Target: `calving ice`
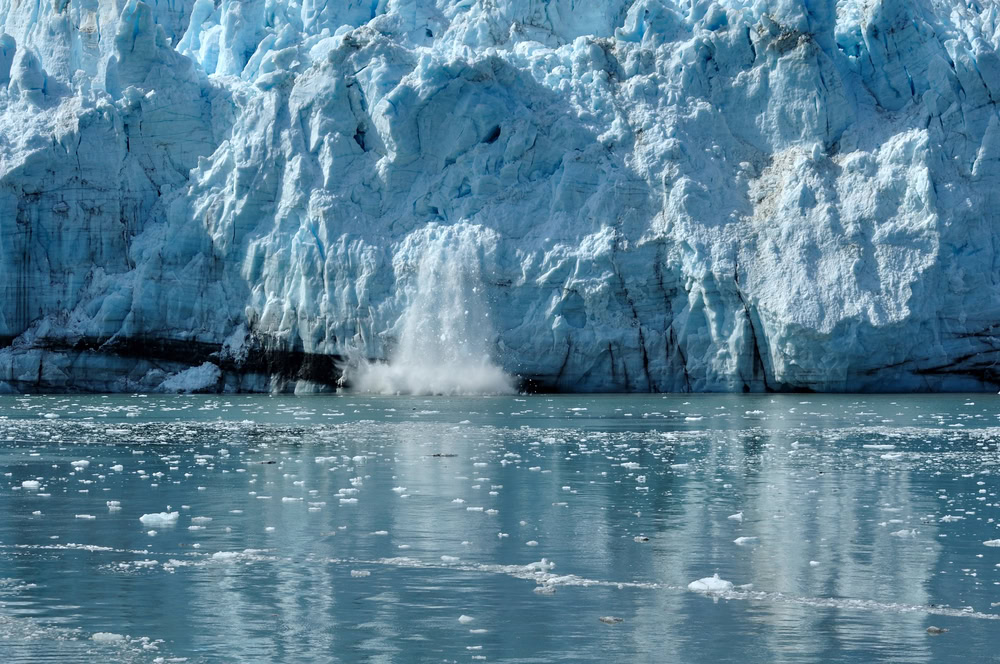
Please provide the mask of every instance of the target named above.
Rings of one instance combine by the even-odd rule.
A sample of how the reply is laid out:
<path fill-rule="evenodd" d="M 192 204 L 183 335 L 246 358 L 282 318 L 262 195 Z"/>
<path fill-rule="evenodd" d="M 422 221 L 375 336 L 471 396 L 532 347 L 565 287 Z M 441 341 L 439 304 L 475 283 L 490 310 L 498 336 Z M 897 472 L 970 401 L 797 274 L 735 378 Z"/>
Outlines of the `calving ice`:
<path fill-rule="evenodd" d="M 514 391 L 513 381 L 491 359 L 490 351 L 495 343 L 495 335 L 484 296 L 485 284 L 481 262 L 492 259 L 498 238 L 494 232 L 464 224 L 442 227 L 434 223 L 405 237 L 393 261 L 398 297 L 407 299 L 399 307 L 403 312 L 396 324 L 386 335 L 399 340 L 389 351 L 388 363 L 368 361 L 363 350 L 354 350 L 352 359 L 344 368 L 342 380 L 352 388 L 367 392 L 417 394 L 509 393 Z"/>
<path fill-rule="evenodd" d="M 543 1 L 89 0 L 38 3 L 0 0 L 0 284 L 0 377 L 10 390 L 304 391 L 334 388 L 340 379 L 376 392 L 508 392 L 519 378 L 547 390 L 993 390 L 998 387 L 997 197 L 1000 193 L 1000 28 L 996 3 L 946 0 Z"/>

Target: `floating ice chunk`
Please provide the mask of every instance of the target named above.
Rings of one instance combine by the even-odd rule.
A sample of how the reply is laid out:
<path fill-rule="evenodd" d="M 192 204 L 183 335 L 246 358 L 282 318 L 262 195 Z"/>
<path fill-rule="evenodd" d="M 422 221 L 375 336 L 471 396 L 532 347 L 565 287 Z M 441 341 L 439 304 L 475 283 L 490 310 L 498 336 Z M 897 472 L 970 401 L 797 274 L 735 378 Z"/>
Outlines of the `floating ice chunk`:
<path fill-rule="evenodd" d="M 371 572 L 367 570 L 351 570 L 350 573 L 351 577 L 360 578 L 371 576 Z"/>
<path fill-rule="evenodd" d="M 96 517 L 92 515 L 86 514 L 79 514 L 75 515 L 75 519 L 92 520 L 96 519 Z"/>
<path fill-rule="evenodd" d="M 727 580 L 721 579 L 717 572 L 711 577 L 706 577 L 692 582 L 688 585 L 688 589 L 692 591 L 707 594 L 716 594 L 728 592 L 733 589 L 733 583 Z"/>
<path fill-rule="evenodd" d="M 615 616 L 603 616 L 599 617 L 599 621 L 603 623 L 611 625 L 615 624 L 619 624 L 623 622 L 623 618 Z"/>
<path fill-rule="evenodd" d="M 820 565 L 820 563 L 819 561 L 812 560 L 808 562 L 811 567 L 816 567 Z"/>
<path fill-rule="evenodd" d="M 740 546 L 742 546 L 756 542 L 758 538 L 754 536 L 741 536 L 734 540 L 734 543 Z"/>
<path fill-rule="evenodd" d="M 340 498 L 339 500 L 340 504 L 355 504 L 359 501 L 358 500 L 357 498 Z"/>
<path fill-rule="evenodd" d="M 897 531 L 891 532 L 890 535 L 901 538 L 911 538 L 915 537 L 919 532 L 914 529 L 909 530 L 905 529 L 902 529 Z"/>
<path fill-rule="evenodd" d="M 543 557 L 541 561 L 530 563 L 523 568 L 527 571 L 539 571 L 544 572 L 552 569 L 556 566 L 555 563 Z"/>
<path fill-rule="evenodd" d="M 880 456 L 881 460 L 898 460 L 903 458 L 904 454 L 901 452 L 895 452 L 891 453 L 887 453 Z"/>
<path fill-rule="evenodd" d="M 446 555 L 442 555 L 440 558 L 443 562 L 448 563 L 456 563 L 460 561 L 460 557 Z"/>
<path fill-rule="evenodd" d="M 166 512 L 145 514 L 140 517 L 139 521 L 145 525 L 160 525 L 158 526 L 170 525 L 176 523 L 179 517 L 179 512 L 176 511 L 172 512 Z"/>
<path fill-rule="evenodd" d="M 993 540 L 988 540 L 983 542 L 984 545 L 990 547 L 1000 547 L 1000 539 L 995 539 Z"/>
<path fill-rule="evenodd" d="M 120 634 L 107 632 L 97 632 L 92 635 L 91 640 L 98 642 L 121 642 L 125 640 L 124 636 Z"/>
<path fill-rule="evenodd" d="M 534 540 L 529 540 L 531 541 L 526 542 L 526 546 L 532 546 L 530 547 L 538 546 L 538 542 Z"/>
<path fill-rule="evenodd" d="M 945 522 L 945 523 L 958 521 L 959 520 L 964 520 L 965 516 L 949 515 L 945 515 L 938 520 L 941 522 Z"/>
<path fill-rule="evenodd" d="M 83 469 L 87 468 L 90 464 L 90 460 L 79 460 L 71 462 L 71 466 L 78 469 Z"/>
<path fill-rule="evenodd" d="M 742 511 L 735 514 L 733 514 L 727 517 L 728 520 L 732 520 L 740 522 L 744 521 L 743 520 L 743 513 Z"/>
<path fill-rule="evenodd" d="M 403 493 L 406 491 L 406 487 L 399 486 L 391 488 L 393 489 L 391 490 L 396 493 Z"/>
<path fill-rule="evenodd" d="M 21 487 L 25 489 L 34 490 L 40 488 L 40 482 L 35 480 L 26 480 L 21 483 Z"/>
<path fill-rule="evenodd" d="M 463 614 L 458 619 L 459 622 L 463 624 L 467 624 L 475 620 L 474 619 L 474 618 L 470 616 Z"/>
<path fill-rule="evenodd" d="M 149 530 L 147 533 L 148 536 L 155 536 L 157 535 L 157 531 L 155 530 Z"/>
<path fill-rule="evenodd" d="M 862 449 L 875 450 L 893 450 L 896 446 L 893 444 L 864 444 Z"/>
<path fill-rule="evenodd" d="M 197 516 L 191 519 L 192 523 L 199 524 L 205 524 L 210 522 L 213 520 L 211 517 Z"/>
<path fill-rule="evenodd" d="M 689 465 L 688 463 L 675 463 L 677 464 L 672 464 L 671 463 L 670 468 L 676 470 L 686 469 L 690 466 Z"/>
<path fill-rule="evenodd" d="M 220 551 L 213 554 L 210 558 L 214 561 L 221 562 L 234 562 L 241 555 L 237 552 Z"/>

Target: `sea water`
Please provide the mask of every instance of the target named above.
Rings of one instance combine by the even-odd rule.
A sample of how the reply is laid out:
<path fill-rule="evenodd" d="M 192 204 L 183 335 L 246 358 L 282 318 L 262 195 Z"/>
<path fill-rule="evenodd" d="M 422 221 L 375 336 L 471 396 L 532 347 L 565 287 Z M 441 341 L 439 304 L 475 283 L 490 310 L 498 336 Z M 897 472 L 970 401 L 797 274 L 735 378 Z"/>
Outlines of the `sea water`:
<path fill-rule="evenodd" d="M 1000 657 L 1000 451 L 1000 398 L 994 395 L 908 396 L 761 395 L 421 397 L 309 396 L 8 396 L 0 399 L 0 662 L 638 662 L 997 661 Z"/>

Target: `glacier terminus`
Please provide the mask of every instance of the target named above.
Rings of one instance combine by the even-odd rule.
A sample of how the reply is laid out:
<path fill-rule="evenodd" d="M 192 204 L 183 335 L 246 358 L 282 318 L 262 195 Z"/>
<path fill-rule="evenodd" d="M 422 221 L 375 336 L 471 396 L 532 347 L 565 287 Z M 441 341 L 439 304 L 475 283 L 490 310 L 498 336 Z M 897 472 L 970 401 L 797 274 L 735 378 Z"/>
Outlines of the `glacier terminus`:
<path fill-rule="evenodd" d="M 996 390 L 1000 385 L 1000 2 L 988 0 L 0 0 L 0 389 L 11 391 L 315 391 L 354 381 L 377 391 L 510 390 L 522 385 L 556 391 L 795 391 Z M 441 370 L 430 384 L 412 383 L 412 370 L 458 366 L 474 371 Z"/>

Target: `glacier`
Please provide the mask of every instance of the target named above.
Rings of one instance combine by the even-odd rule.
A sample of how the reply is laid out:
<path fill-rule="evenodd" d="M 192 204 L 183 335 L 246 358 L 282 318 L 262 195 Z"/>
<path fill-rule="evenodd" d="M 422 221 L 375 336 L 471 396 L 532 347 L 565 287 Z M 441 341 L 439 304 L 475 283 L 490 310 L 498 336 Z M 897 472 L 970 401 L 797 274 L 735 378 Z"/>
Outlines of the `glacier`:
<path fill-rule="evenodd" d="M 1000 3 L 992 0 L 113 0 L 0 0 L 0 388 L 12 391 L 317 391 L 368 376 L 377 390 L 407 389 L 404 367 L 446 366 L 454 358 L 488 373 L 506 372 L 528 388 L 567 391 L 794 391 L 994 390 L 1000 387 L 1000 304 L 997 213 L 1000 193 Z"/>

